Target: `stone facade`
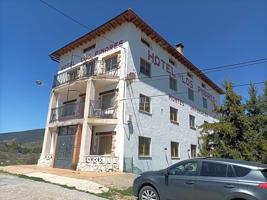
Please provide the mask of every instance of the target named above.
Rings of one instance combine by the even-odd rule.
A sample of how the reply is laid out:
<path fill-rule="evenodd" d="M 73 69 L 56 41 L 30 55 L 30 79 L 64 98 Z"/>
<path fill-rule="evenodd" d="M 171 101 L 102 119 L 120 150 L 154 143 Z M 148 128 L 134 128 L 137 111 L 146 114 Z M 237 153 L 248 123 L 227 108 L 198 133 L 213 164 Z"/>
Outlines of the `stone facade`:
<path fill-rule="evenodd" d="M 40 157 L 38 161 L 38 166 L 52 167 L 53 165 L 53 154 L 47 154 L 45 155 Z"/>
<path fill-rule="evenodd" d="M 86 171 L 105 172 L 115 172 L 119 171 L 119 167 L 118 160 L 120 158 L 108 156 L 95 156 L 91 155 L 85 157 L 82 162 L 79 162 L 77 168 L 78 171 Z"/>

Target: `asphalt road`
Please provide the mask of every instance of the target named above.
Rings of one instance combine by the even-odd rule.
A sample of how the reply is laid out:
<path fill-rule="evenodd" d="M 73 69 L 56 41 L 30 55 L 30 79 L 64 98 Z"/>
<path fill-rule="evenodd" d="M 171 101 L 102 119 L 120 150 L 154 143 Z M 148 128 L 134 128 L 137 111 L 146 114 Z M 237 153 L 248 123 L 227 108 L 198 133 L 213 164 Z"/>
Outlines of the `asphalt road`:
<path fill-rule="evenodd" d="M 57 200 L 104 200 L 103 198 L 97 197 L 93 195 L 86 193 L 61 187 L 56 185 L 51 184 L 42 182 L 34 181 L 0 173 L 0 200 Z"/>

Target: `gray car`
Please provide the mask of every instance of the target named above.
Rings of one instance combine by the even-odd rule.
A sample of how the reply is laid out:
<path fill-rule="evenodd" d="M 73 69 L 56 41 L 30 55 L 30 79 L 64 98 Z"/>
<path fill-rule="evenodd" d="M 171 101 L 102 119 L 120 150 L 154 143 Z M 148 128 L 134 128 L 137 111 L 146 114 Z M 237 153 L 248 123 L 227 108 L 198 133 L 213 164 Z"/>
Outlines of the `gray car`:
<path fill-rule="evenodd" d="M 141 200 L 220 200 L 267 200 L 267 165 L 251 162 L 227 159 L 207 158 L 198 158 L 179 162 L 163 170 L 158 171 L 146 172 L 136 178 L 133 185 L 134 195 L 138 197 Z"/>

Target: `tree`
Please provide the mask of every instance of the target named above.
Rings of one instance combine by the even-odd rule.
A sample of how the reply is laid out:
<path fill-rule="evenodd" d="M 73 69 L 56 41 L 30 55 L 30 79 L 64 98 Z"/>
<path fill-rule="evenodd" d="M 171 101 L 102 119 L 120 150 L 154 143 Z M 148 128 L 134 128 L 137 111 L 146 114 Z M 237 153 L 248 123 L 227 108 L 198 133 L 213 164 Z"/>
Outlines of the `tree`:
<path fill-rule="evenodd" d="M 215 107 L 215 111 L 219 117 L 219 121 L 215 123 L 202 125 L 202 142 L 200 151 L 203 156 L 211 156 L 227 158 L 250 160 L 257 161 L 262 160 L 262 153 L 264 148 L 262 135 L 252 126 L 252 116 L 257 116 L 253 119 L 257 118 L 259 111 L 258 101 L 255 87 L 251 85 L 250 94 L 250 100 L 246 104 L 242 104 L 241 100 L 241 96 L 237 95 L 233 90 L 232 82 L 225 82 L 224 87 L 226 92 L 225 95 L 225 99 L 224 103 L 220 106 Z M 260 130 L 260 125 L 254 125 Z"/>

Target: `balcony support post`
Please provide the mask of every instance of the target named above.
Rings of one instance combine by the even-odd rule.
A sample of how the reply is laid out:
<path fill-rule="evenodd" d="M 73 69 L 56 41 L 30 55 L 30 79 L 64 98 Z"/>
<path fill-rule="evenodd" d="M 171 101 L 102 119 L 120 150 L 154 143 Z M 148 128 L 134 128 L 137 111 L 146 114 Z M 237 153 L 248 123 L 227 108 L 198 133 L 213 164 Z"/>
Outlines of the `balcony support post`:
<path fill-rule="evenodd" d="M 42 152 L 40 158 L 38 162 L 38 165 L 42 165 L 45 163 L 49 163 L 47 162 L 48 158 L 51 158 L 51 160 L 48 162 L 52 162 L 52 158 L 54 155 L 51 155 L 51 153 L 52 137 L 54 137 L 54 135 L 53 131 L 49 126 L 50 119 L 52 108 L 56 106 L 57 99 L 57 95 L 52 91 L 50 99 L 48 111 L 47 118 L 46 127 L 44 135 L 43 145 L 42 148 Z M 49 164 L 44 164 L 50 166 L 53 164 L 51 163 Z"/>
<path fill-rule="evenodd" d="M 89 108 L 90 104 L 90 100 L 94 98 L 95 90 L 93 82 L 90 78 L 87 82 L 86 92 L 85 101 L 84 116 L 84 120 L 82 129 L 81 144 L 80 150 L 79 161 L 77 168 L 78 170 L 82 168 L 82 167 L 85 162 L 85 156 L 90 154 L 90 150 L 92 135 L 92 125 L 89 125 L 88 122 Z"/>

